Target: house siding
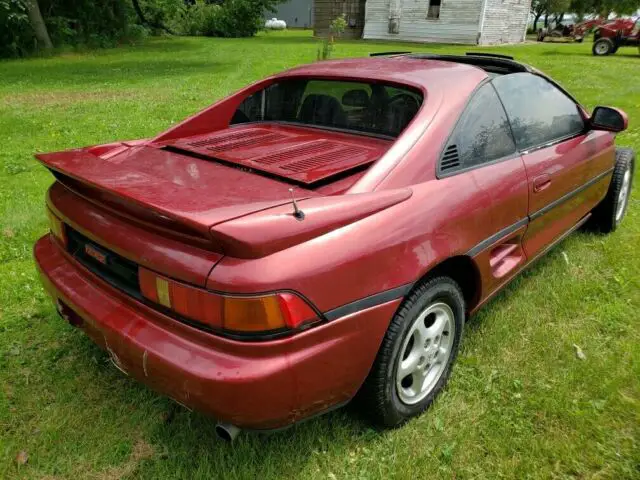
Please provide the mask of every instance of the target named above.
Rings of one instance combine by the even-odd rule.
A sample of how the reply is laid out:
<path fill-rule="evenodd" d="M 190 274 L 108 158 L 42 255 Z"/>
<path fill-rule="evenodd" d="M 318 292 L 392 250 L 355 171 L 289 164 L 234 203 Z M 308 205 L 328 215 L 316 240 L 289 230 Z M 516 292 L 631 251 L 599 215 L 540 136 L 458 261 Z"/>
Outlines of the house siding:
<path fill-rule="evenodd" d="M 361 38 L 364 25 L 365 0 L 314 0 L 314 36 L 327 36 L 329 33 L 329 27 L 332 21 L 337 17 L 344 14 L 347 22 L 347 26 L 344 33 L 342 34 L 342 38 Z"/>
<path fill-rule="evenodd" d="M 367 0 L 365 12 L 365 25 L 363 38 L 419 42 L 433 42 L 477 44 L 479 27 L 483 0 L 443 0 L 440 9 L 440 15 L 438 19 L 427 19 L 429 0 Z M 389 33 L 389 18 L 396 14 L 399 18 L 399 34 Z"/>
<path fill-rule="evenodd" d="M 289 0 L 276 6 L 276 12 L 265 12 L 265 19 L 267 20 L 275 17 L 280 20 L 284 20 L 287 24 L 287 28 L 309 28 L 313 26 L 313 0 Z"/>
<path fill-rule="evenodd" d="M 485 11 L 482 31 L 479 43 L 483 45 L 510 43 L 518 43 L 524 41 L 530 12 L 531 0 L 487 0 Z"/>
<path fill-rule="evenodd" d="M 367 0 L 365 10 L 365 22 L 363 38 L 368 39 L 393 40 L 431 43 L 429 42 L 475 44 L 483 44 L 518 43 L 523 42 L 531 4 L 531 0 L 442 0 L 439 19 L 427 19 L 429 0 Z M 389 22 L 392 17 L 398 18 L 398 33 L 389 33 Z"/>

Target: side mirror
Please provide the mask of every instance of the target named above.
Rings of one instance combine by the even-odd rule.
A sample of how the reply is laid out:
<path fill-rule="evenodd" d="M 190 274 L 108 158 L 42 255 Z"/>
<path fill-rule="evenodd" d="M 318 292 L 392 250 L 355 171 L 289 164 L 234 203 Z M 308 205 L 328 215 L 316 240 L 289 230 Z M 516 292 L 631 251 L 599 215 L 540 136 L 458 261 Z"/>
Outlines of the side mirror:
<path fill-rule="evenodd" d="M 627 129 L 628 123 L 628 117 L 623 111 L 609 107 L 598 106 L 594 110 L 590 120 L 590 128 L 594 130 L 601 130 L 613 132 L 621 132 Z"/>

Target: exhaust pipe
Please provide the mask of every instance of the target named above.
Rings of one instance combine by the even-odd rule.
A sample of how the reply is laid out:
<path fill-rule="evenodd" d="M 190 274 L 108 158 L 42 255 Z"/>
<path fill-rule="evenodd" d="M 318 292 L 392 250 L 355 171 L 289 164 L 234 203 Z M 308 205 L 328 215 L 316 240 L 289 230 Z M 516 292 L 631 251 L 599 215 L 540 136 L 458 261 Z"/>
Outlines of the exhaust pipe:
<path fill-rule="evenodd" d="M 234 441 L 234 440 L 238 435 L 241 431 L 237 426 L 226 423 L 218 423 L 215 427 L 215 431 L 219 438 L 225 441 L 230 443 Z"/>

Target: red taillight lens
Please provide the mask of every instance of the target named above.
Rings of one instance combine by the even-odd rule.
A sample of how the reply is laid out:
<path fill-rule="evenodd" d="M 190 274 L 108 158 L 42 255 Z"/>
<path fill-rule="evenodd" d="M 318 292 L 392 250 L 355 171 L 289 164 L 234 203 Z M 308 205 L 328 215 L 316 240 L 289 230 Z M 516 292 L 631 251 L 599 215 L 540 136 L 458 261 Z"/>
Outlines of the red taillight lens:
<path fill-rule="evenodd" d="M 144 269 L 139 268 L 139 281 L 141 292 L 144 297 L 174 311 L 182 316 L 210 326 L 232 332 L 255 333 L 286 329 L 295 329 L 316 319 L 316 314 L 306 301 L 295 294 L 287 292 L 256 296 L 227 296 L 214 293 L 177 282 Z"/>
<path fill-rule="evenodd" d="M 55 215 L 48 207 L 47 209 L 47 213 L 49 220 L 50 230 L 54 237 L 65 247 L 67 243 L 65 230 L 64 227 L 64 223 L 58 218 Z"/>

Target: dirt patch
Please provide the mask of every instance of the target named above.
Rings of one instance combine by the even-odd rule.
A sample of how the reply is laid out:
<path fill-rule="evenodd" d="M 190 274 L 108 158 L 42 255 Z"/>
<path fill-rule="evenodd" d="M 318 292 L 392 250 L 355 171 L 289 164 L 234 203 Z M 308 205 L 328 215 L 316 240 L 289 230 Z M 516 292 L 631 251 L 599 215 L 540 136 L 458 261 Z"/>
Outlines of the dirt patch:
<path fill-rule="evenodd" d="M 139 91 L 111 91 L 107 92 L 93 91 L 54 91 L 52 92 L 34 92 L 20 93 L 8 95 L 0 99 L 0 103 L 4 103 L 10 106 L 40 106 L 38 107 L 57 105 L 91 102 L 99 101 L 106 102 L 127 98 L 133 98 L 140 95 Z"/>
<path fill-rule="evenodd" d="M 141 461 L 153 457 L 155 450 L 152 445 L 141 439 L 139 439 L 134 445 L 131 453 L 127 461 L 118 466 L 110 467 L 101 472 L 97 472 L 89 477 L 98 480 L 119 480 L 127 477 L 134 473 Z"/>

